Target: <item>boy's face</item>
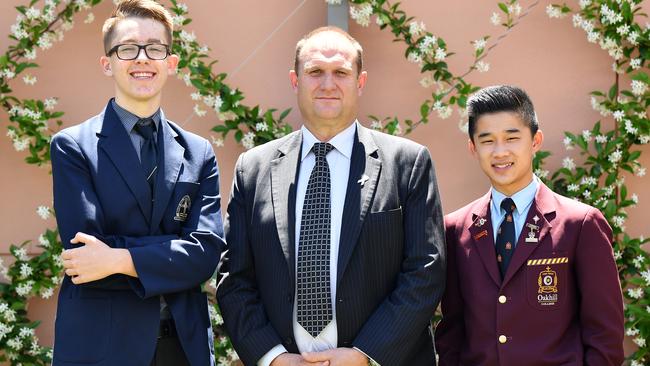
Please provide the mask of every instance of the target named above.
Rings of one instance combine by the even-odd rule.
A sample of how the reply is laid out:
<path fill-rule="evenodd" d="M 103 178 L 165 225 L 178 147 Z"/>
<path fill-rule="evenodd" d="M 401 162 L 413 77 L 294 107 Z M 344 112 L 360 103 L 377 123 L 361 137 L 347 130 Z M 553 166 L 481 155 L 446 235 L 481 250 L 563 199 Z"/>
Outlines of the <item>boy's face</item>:
<path fill-rule="evenodd" d="M 145 52 L 142 48 L 137 58 L 133 60 L 123 60 L 119 59 L 116 52 L 111 53 L 110 56 L 101 56 L 100 61 L 104 74 L 115 78 L 116 100 L 122 107 L 145 102 L 160 103 L 161 92 L 168 76 L 175 73 L 179 58 L 175 55 L 170 55 L 162 60 L 153 60 L 148 58 Z M 133 17 L 120 20 L 115 26 L 110 48 L 123 44 L 135 44 L 139 45 L 154 44 L 162 44 L 170 46 L 166 34 L 164 25 L 157 20 Z"/>
<path fill-rule="evenodd" d="M 516 112 L 497 112 L 482 115 L 477 121 L 473 139 L 469 141 L 469 150 L 477 159 L 481 168 L 488 177 L 493 187 L 503 194 L 510 196 L 522 189 L 532 181 L 533 174 L 532 167 L 532 160 L 534 155 L 541 147 L 543 140 L 543 133 L 538 130 L 533 137 L 530 129 Z"/>

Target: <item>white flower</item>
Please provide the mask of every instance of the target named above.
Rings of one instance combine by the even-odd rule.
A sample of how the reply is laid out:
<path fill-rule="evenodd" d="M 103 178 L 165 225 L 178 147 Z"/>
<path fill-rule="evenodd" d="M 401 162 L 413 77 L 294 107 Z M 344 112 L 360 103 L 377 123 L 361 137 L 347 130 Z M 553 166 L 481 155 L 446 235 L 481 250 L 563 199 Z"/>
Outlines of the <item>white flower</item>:
<path fill-rule="evenodd" d="M 435 54 L 435 60 L 439 62 L 442 61 L 444 61 L 447 55 L 444 49 L 440 48 L 437 48 Z"/>
<path fill-rule="evenodd" d="M 34 60 L 36 57 L 37 52 L 36 49 L 32 49 L 25 51 L 25 58 L 29 60 Z"/>
<path fill-rule="evenodd" d="M 191 99 L 194 101 L 200 100 L 202 97 L 202 96 L 199 92 L 195 92 L 191 94 Z"/>
<path fill-rule="evenodd" d="M 607 143 L 608 139 L 607 136 L 600 134 L 602 135 L 597 135 L 595 138 L 596 142 L 603 144 L 603 143 Z"/>
<path fill-rule="evenodd" d="M 634 58 L 630 60 L 630 65 L 632 69 L 636 69 L 640 68 L 642 59 L 638 58 Z"/>
<path fill-rule="evenodd" d="M 588 42 L 592 43 L 596 43 L 598 42 L 600 38 L 600 34 L 592 31 L 587 33 L 587 38 Z"/>
<path fill-rule="evenodd" d="M 217 95 L 214 100 L 214 104 L 213 107 L 216 112 L 220 112 L 223 104 L 223 101 L 219 94 Z"/>
<path fill-rule="evenodd" d="M 255 136 L 256 136 L 254 132 L 247 132 L 241 140 L 241 144 L 247 149 L 252 149 L 255 145 Z"/>
<path fill-rule="evenodd" d="M 614 252 L 614 257 L 616 261 L 620 260 L 622 257 L 622 252 L 617 250 L 615 251 Z"/>
<path fill-rule="evenodd" d="M 628 328 L 626 331 L 626 335 L 632 337 L 637 335 L 638 333 L 639 335 L 639 330 L 635 328 Z"/>
<path fill-rule="evenodd" d="M 624 225 L 625 221 L 625 217 L 618 215 L 614 216 L 613 215 L 612 219 L 614 226 L 621 228 Z"/>
<path fill-rule="evenodd" d="M 579 3 L 579 5 L 581 9 L 585 9 L 587 6 L 591 5 L 592 1 L 593 0 L 580 0 Z"/>
<path fill-rule="evenodd" d="M 187 4 L 183 3 L 178 3 L 177 5 L 178 9 L 182 11 L 183 13 L 187 13 L 188 12 L 188 8 Z M 338 0 L 339 2 L 340 4 L 340 0 Z"/>
<path fill-rule="evenodd" d="M 17 351 L 21 349 L 22 347 L 22 342 L 17 338 L 12 338 L 7 341 L 7 346 Z"/>
<path fill-rule="evenodd" d="M 642 81 L 638 80 L 633 80 L 631 84 L 632 92 L 634 95 L 639 96 L 643 95 L 647 91 L 648 85 Z"/>
<path fill-rule="evenodd" d="M 95 17 L 93 13 L 91 12 L 87 14 L 87 16 L 84 21 L 85 24 L 89 24 L 93 22 L 95 19 Z"/>
<path fill-rule="evenodd" d="M 575 167 L 576 166 L 574 160 L 570 157 L 565 157 L 563 160 L 563 167 L 570 170 L 573 170 Z"/>
<path fill-rule="evenodd" d="M 591 192 L 589 190 L 585 190 L 583 193 L 583 197 L 586 199 L 589 199 L 591 196 Z"/>
<path fill-rule="evenodd" d="M 501 18 L 500 14 L 493 12 L 491 17 L 490 20 L 491 23 L 496 26 L 500 25 L 502 21 Z"/>
<path fill-rule="evenodd" d="M 592 186 L 597 184 L 597 179 L 594 177 L 588 176 L 582 178 L 581 185 L 583 185 Z"/>
<path fill-rule="evenodd" d="M 609 155 L 608 159 L 611 163 L 616 164 L 622 158 L 622 154 L 621 150 L 618 150 L 618 149 Z"/>
<path fill-rule="evenodd" d="M 580 14 L 577 14 L 577 13 L 573 15 L 572 19 L 573 25 L 575 28 L 580 27 L 582 27 L 582 25 L 584 21 Z"/>
<path fill-rule="evenodd" d="M 437 112 L 438 116 L 442 119 L 446 119 L 450 117 L 453 112 L 453 110 L 451 106 L 448 105 L 444 107 L 437 110 Z"/>
<path fill-rule="evenodd" d="M 28 138 L 25 138 L 21 139 L 15 139 L 13 142 L 13 146 L 16 151 L 22 151 L 28 148 L 30 143 L 30 139 Z"/>
<path fill-rule="evenodd" d="M 625 129 L 628 134 L 636 135 L 638 131 L 638 129 L 632 125 L 634 124 L 629 120 L 625 120 Z"/>
<path fill-rule="evenodd" d="M 28 277 L 33 274 L 33 270 L 28 263 L 22 263 L 20 267 L 20 278 L 23 279 L 27 278 Z"/>
<path fill-rule="evenodd" d="M 637 45 L 638 44 L 638 40 L 639 34 L 637 31 L 634 31 L 630 32 L 627 38 L 629 42 L 633 45 Z"/>
<path fill-rule="evenodd" d="M 31 292 L 32 288 L 34 282 L 30 280 L 17 286 L 16 289 L 16 293 L 20 296 L 24 297 L 28 295 Z"/>
<path fill-rule="evenodd" d="M 44 100 L 45 109 L 47 110 L 51 110 L 55 107 L 58 102 L 59 101 L 55 98 L 48 98 Z"/>
<path fill-rule="evenodd" d="M 7 68 L 0 72 L 0 74 L 4 74 L 7 79 L 11 79 L 16 76 L 15 75 L 15 74 L 11 69 Z"/>
<path fill-rule="evenodd" d="M 631 199 L 635 205 L 638 204 L 639 199 L 637 194 L 635 193 L 631 195 Z"/>
<path fill-rule="evenodd" d="M 639 138 L 641 144 L 648 144 L 646 143 L 650 142 L 650 135 L 641 135 Z"/>
<path fill-rule="evenodd" d="M 9 309 L 5 311 L 4 314 L 5 319 L 9 322 L 15 322 L 16 320 L 16 314 L 15 310 L 11 309 Z"/>
<path fill-rule="evenodd" d="M 369 25 L 370 17 L 373 11 L 372 9 L 372 5 L 368 3 L 363 4 L 358 6 L 351 5 L 349 10 L 350 12 L 350 17 L 354 20 L 360 25 L 366 27 Z"/>
<path fill-rule="evenodd" d="M 587 142 L 590 142 L 592 138 L 591 131 L 589 130 L 584 130 L 582 131 L 582 135 L 583 139 Z"/>
<path fill-rule="evenodd" d="M 196 34 L 195 36 L 194 32 L 190 33 L 182 29 L 179 35 L 182 42 L 187 43 L 191 43 L 195 41 L 196 39 Z"/>
<path fill-rule="evenodd" d="M 370 127 L 373 129 L 377 130 L 381 130 L 382 128 L 382 123 L 379 121 L 372 121 Z"/>
<path fill-rule="evenodd" d="M 476 51 L 481 50 L 485 48 L 487 42 L 485 38 L 481 38 L 481 39 L 476 40 L 473 42 L 474 48 Z"/>
<path fill-rule="evenodd" d="M 519 16 L 521 13 L 522 8 L 521 7 L 519 3 L 516 3 L 513 5 L 508 6 L 508 9 L 510 13 L 516 15 L 514 16 Z"/>
<path fill-rule="evenodd" d="M 54 290 L 53 288 L 43 288 L 40 290 L 40 294 L 41 298 L 46 299 L 50 299 L 48 298 L 52 297 Z"/>
<path fill-rule="evenodd" d="M 424 23 L 422 22 L 421 22 L 414 21 L 409 24 L 409 32 L 412 37 L 416 38 L 425 31 L 426 28 Z"/>
<path fill-rule="evenodd" d="M 19 332 L 19 337 L 22 338 L 26 338 L 34 336 L 34 329 L 29 328 L 25 327 L 22 327 Z"/>
<path fill-rule="evenodd" d="M 630 27 L 629 25 L 625 24 L 618 27 L 617 27 L 616 31 L 619 35 L 624 36 L 629 33 Z"/>
<path fill-rule="evenodd" d="M 25 75 L 23 78 L 23 80 L 25 84 L 33 86 L 37 81 L 37 79 L 35 76 L 29 75 Z"/>
<path fill-rule="evenodd" d="M 644 292 L 643 288 L 638 287 L 636 288 L 632 288 L 628 289 L 628 294 L 631 298 L 636 299 L 638 299 L 642 297 L 644 293 Z"/>
<path fill-rule="evenodd" d="M 31 8 L 28 8 L 25 14 L 27 18 L 31 20 L 39 18 L 41 14 L 41 10 L 37 8 L 33 7 L 29 7 Z"/>
<path fill-rule="evenodd" d="M 42 206 L 42 205 L 37 208 L 37 214 L 42 218 L 40 219 L 46 220 L 50 217 L 51 213 L 50 208 L 46 206 Z"/>
<path fill-rule="evenodd" d="M 45 33 L 40 36 L 40 37 L 37 42 L 37 46 L 42 49 L 45 50 L 50 49 L 52 46 L 52 39 L 50 35 L 51 34 Z"/>
<path fill-rule="evenodd" d="M 489 63 L 487 63 L 483 61 L 480 61 L 476 63 L 476 69 L 481 73 L 489 71 L 490 66 Z"/>
<path fill-rule="evenodd" d="M 546 8 L 546 12 L 549 17 L 552 18 L 559 18 L 563 15 L 561 11 L 558 7 L 552 6 L 554 5 L 549 4 Z"/>
<path fill-rule="evenodd" d="M 645 347 L 646 343 L 646 339 L 641 337 L 637 337 L 633 339 L 634 343 L 635 343 L 640 347 Z"/>
<path fill-rule="evenodd" d="M 563 143 L 566 150 L 570 150 L 573 149 L 573 143 L 572 139 L 568 136 L 567 136 L 563 139 Z"/>
<path fill-rule="evenodd" d="M 339 5 L 341 4 L 341 0 L 326 0 L 327 3 L 333 5 Z"/>
<path fill-rule="evenodd" d="M 195 104 L 193 109 L 195 114 L 200 117 L 202 117 L 206 115 L 207 111 L 200 109 L 200 106 L 197 104 Z"/>
<path fill-rule="evenodd" d="M 536 170 L 535 170 L 534 174 L 538 177 L 542 179 L 544 179 L 548 176 L 550 172 L 547 170 L 538 169 Z"/>
<path fill-rule="evenodd" d="M 217 147 L 222 147 L 224 146 L 224 142 L 222 138 L 216 138 L 212 135 L 210 136 L 212 144 L 216 146 Z"/>
<path fill-rule="evenodd" d="M 421 56 L 415 51 L 413 51 L 408 54 L 407 59 L 410 62 L 416 63 L 420 63 L 422 60 Z"/>
<path fill-rule="evenodd" d="M 624 117 L 625 116 L 625 112 L 620 110 L 613 112 L 613 116 L 615 120 L 620 122 Z"/>
<path fill-rule="evenodd" d="M 14 37 L 18 39 L 19 40 L 30 37 L 29 36 L 29 34 L 19 25 L 21 24 L 15 24 L 11 26 L 11 31 Z"/>
<path fill-rule="evenodd" d="M 646 366 L 641 362 L 643 361 L 633 360 L 632 361 L 630 364 L 630 366 Z"/>
<path fill-rule="evenodd" d="M 420 85 L 425 88 L 428 88 L 436 84 L 436 82 L 432 75 L 430 74 L 428 74 L 419 81 Z"/>
<path fill-rule="evenodd" d="M 256 123 L 255 130 L 260 131 L 268 131 L 268 124 L 263 122 Z"/>
<path fill-rule="evenodd" d="M 579 188 L 580 187 L 576 184 L 571 184 L 567 186 L 567 190 L 571 192 L 573 191 L 577 191 Z"/>
<path fill-rule="evenodd" d="M 641 177 L 645 176 L 646 172 L 646 168 L 642 167 L 636 167 L 635 171 L 635 175 L 639 177 Z"/>
<path fill-rule="evenodd" d="M 633 264 L 635 267 L 640 269 L 643 264 L 645 260 L 645 258 L 643 255 L 639 255 L 632 260 Z"/>

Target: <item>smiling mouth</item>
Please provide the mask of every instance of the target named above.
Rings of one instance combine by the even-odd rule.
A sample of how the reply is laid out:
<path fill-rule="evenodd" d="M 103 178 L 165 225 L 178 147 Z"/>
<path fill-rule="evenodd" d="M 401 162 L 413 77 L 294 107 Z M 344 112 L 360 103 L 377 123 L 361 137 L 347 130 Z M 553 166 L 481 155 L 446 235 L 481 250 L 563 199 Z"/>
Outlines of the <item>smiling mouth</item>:
<path fill-rule="evenodd" d="M 137 80 L 148 80 L 153 78 L 156 74 L 153 72 L 141 71 L 137 71 L 139 72 L 132 72 L 130 73 L 131 77 L 132 77 Z"/>
<path fill-rule="evenodd" d="M 510 167 L 515 164 L 513 162 L 509 162 L 507 163 L 496 163 L 492 164 L 492 167 L 498 169 L 505 169 Z"/>

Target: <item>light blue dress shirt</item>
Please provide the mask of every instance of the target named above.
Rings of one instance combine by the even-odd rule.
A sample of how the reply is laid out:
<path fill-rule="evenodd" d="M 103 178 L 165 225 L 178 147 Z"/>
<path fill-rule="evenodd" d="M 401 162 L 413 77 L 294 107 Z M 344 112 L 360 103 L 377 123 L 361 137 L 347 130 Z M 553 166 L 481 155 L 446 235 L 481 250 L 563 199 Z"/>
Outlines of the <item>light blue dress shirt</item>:
<path fill-rule="evenodd" d="M 513 216 L 515 227 L 515 236 L 516 234 L 515 247 L 519 239 L 520 234 L 525 223 L 526 218 L 535 196 L 540 183 L 537 177 L 533 175 L 533 180 L 527 186 L 510 197 L 514 202 L 516 206 Z M 496 243 L 497 231 L 505 217 L 505 211 L 501 207 L 501 203 L 507 196 L 492 187 L 491 192 L 492 197 L 490 207 L 494 243 Z"/>

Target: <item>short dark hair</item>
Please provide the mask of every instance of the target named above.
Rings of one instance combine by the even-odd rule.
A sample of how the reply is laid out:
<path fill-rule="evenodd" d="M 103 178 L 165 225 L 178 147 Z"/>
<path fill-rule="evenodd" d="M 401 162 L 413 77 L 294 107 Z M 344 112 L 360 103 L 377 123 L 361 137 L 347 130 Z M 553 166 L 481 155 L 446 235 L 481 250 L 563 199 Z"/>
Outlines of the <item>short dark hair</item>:
<path fill-rule="evenodd" d="M 123 0 L 119 2 L 109 18 L 105 22 L 102 28 L 104 49 L 107 54 L 109 51 L 113 40 L 114 30 L 118 22 L 124 19 L 132 17 L 139 18 L 158 20 L 165 28 L 166 37 L 170 47 L 172 42 L 173 25 L 172 16 L 165 7 L 153 0 Z"/>
<path fill-rule="evenodd" d="M 515 86 L 505 85 L 497 85 L 483 88 L 471 96 L 467 102 L 468 124 L 468 135 L 473 142 L 473 137 L 476 127 L 476 123 L 481 116 L 485 114 L 500 112 L 513 112 L 518 114 L 521 119 L 529 128 L 533 136 L 540 129 L 532 101 L 524 90 Z"/>
<path fill-rule="evenodd" d="M 316 35 L 320 33 L 327 32 L 333 32 L 338 33 L 342 35 L 351 42 L 357 53 L 356 60 L 357 74 L 360 74 L 363 68 L 363 50 L 359 42 L 355 39 L 348 33 L 342 29 L 334 26 L 323 26 L 325 27 L 320 27 L 310 32 L 301 38 L 296 45 L 295 55 L 294 60 L 294 70 L 297 74 L 299 70 L 300 58 L 300 54 L 305 43 L 311 38 Z"/>

